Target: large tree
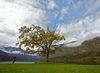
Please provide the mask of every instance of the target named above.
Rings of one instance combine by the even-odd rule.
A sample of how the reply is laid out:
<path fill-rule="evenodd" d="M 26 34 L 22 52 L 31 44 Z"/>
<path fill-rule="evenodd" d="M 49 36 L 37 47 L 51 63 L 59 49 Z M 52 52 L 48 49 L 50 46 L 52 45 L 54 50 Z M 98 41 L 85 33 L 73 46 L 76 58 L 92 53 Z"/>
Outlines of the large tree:
<path fill-rule="evenodd" d="M 15 44 L 18 45 L 19 49 L 20 49 L 23 44 L 25 48 L 26 46 L 26 50 L 24 50 L 20 53 L 25 54 L 26 54 L 30 52 L 36 52 L 40 55 L 45 55 L 46 57 L 46 62 L 49 62 L 49 57 L 50 53 L 54 52 L 57 48 L 56 46 L 52 46 L 52 44 L 56 44 L 58 42 L 62 40 L 65 40 L 64 36 L 62 36 L 58 33 L 54 31 L 50 31 L 49 27 L 46 28 L 48 29 L 43 29 L 39 26 L 36 26 L 32 24 L 32 26 L 28 28 L 25 26 L 20 28 L 19 31 L 20 35 L 19 36 L 19 42 Z M 37 49 L 37 51 L 35 50 L 34 49 L 35 46 Z"/>

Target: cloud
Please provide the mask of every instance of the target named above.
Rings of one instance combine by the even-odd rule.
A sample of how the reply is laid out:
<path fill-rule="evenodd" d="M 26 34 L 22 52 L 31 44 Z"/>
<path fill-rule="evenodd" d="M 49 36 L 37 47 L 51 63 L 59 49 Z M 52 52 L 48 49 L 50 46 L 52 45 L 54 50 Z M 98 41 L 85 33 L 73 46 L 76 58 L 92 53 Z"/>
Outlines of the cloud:
<path fill-rule="evenodd" d="M 16 32 L 13 30 L 6 27 L 2 27 L 0 30 L 0 33 L 5 34 L 7 34 L 9 36 L 16 36 Z"/>
<path fill-rule="evenodd" d="M 83 41 L 86 37 L 90 37 L 86 35 L 90 35 L 100 34 L 99 31 L 100 31 L 99 27 L 100 29 L 100 0 L 86 0 L 82 1 L 82 0 L 77 1 L 71 0 L 66 1 L 66 0 L 61 1 L 51 0 L 0 0 L 0 45 L 10 45 L 15 46 L 15 44 L 18 40 L 18 34 L 19 36 L 18 30 L 20 27 L 25 26 L 30 27 L 32 23 L 33 24 L 38 25 L 44 28 L 48 25 L 45 24 L 50 24 L 51 29 L 54 26 L 58 26 L 57 29 L 57 31 L 59 31 L 68 39 L 64 42 L 70 41 L 77 40 L 79 40 L 79 39 Z"/>
<path fill-rule="evenodd" d="M 54 13 L 53 11 L 54 19 L 56 19 L 59 13 L 60 12 L 55 11 Z"/>
<path fill-rule="evenodd" d="M 18 54 L 21 52 L 19 51 L 13 51 L 10 53 Z"/>
<path fill-rule="evenodd" d="M 48 23 L 48 18 L 46 14 L 46 11 L 44 9 L 44 5 L 41 4 L 39 0 L 28 0 L 30 1 L 26 0 L 1 0 L 0 3 L 0 45 L 6 45 L 15 46 L 15 44 L 18 40 L 18 34 L 19 36 L 18 31 L 18 29 L 23 26 L 27 26 L 28 27 L 32 25 L 30 24 L 40 25 L 40 26 L 45 28 L 46 23 Z"/>
<path fill-rule="evenodd" d="M 69 40 L 72 41 L 79 41 L 75 43 L 77 44 L 76 45 L 78 45 L 84 41 L 88 39 L 93 38 L 97 36 L 100 36 L 100 11 L 95 14 L 97 15 L 94 15 L 88 16 L 83 19 L 82 19 L 75 23 L 67 24 L 61 23 L 63 24 L 58 24 L 57 31 L 61 31 L 59 32 L 65 36 L 67 40 L 64 42 L 68 42 Z M 75 47 L 75 44 L 73 44 L 74 45 Z"/>
<path fill-rule="evenodd" d="M 19 54 L 21 52 L 19 51 L 7 51 L 7 50 L 3 48 L 2 50 L 0 47 L 0 50 L 5 51 L 3 52 L 10 53 Z"/>
<path fill-rule="evenodd" d="M 100 9 L 100 0 L 95 0 L 97 1 L 93 0 L 89 0 L 86 5 L 86 9 L 87 9 L 86 13 L 83 15 L 87 15 L 89 13 L 94 13 L 99 7 Z"/>
<path fill-rule="evenodd" d="M 47 2 L 47 8 L 53 10 L 55 8 L 57 8 L 57 4 L 53 1 L 55 0 L 49 0 L 49 2 Z"/>
<path fill-rule="evenodd" d="M 69 7 L 63 7 L 61 11 L 61 18 L 60 16 L 59 20 L 63 20 L 64 15 L 69 13 L 68 12 Z"/>
<path fill-rule="evenodd" d="M 73 8 L 76 9 L 80 8 L 82 4 L 82 1 L 78 1 L 77 4 L 73 4 Z"/>
<path fill-rule="evenodd" d="M 71 35 L 80 31 L 84 30 L 84 27 L 81 26 L 83 26 L 83 22 L 81 21 L 77 22 L 79 23 L 71 24 L 67 24 L 69 25 L 63 24 L 58 24 L 58 26 L 57 30 L 61 31 L 60 32 L 60 33 L 65 34 L 67 35 L 65 36 L 70 35 Z"/>
<path fill-rule="evenodd" d="M 91 33 L 87 34 L 85 38 L 78 38 L 77 41 L 74 43 L 68 44 L 63 45 L 65 46 L 71 47 L 80 46 L 85 40 L 89 40 L 94 38 L 95 37 L 100 36 L 100 34 L 96 33 Z M 70 38 L 72 39 L 72 41 L 77 39 Z M 70 39 L 70 41 L 71 41 L 71 40 Z"/>

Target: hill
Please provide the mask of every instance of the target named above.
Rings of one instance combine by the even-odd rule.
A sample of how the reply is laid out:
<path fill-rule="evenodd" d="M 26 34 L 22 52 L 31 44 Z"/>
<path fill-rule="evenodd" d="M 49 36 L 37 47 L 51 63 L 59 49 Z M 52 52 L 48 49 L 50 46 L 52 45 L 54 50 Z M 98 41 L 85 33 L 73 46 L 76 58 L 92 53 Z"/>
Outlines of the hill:
<path fill-rule="evenodd" d="M 57 49 L 56 53 L 50 56 L 51 60 L 50 58 L 51 62 L 65 62 L 63 63 L 70 62 L 75 62 L 84 63 L 91 64 L 89 63 L 94 64 L 100 64 L 100 37 L 98 37 L 88 40 L 84 41 L 80 46 L 74 47 L 61 47 L 59 52 Z"/>
<path fill-rule="evenodd" d="M 15 47 L 7 46 L 3 46 L 5 45 L 1 46 L 0 47 L 0 61 L 12 61 L 14 56 L 18 57 L 17 58 L 17 60 L 22 60 L 33 61 L 37 61 L 41 58 L 40 57 L 35 55 L 36 54 L 32 55 L 23 55 L 18 53 L 24 49 L 19 49 Z"/>
<path fill-rule="evenodd" d="M 12 56 L 8 56 L 7 53 L 4 52 L 0 50 L 0 61 L 13 61 L 13 57 Z M 19 61 L 24 60 L 28 60 L 25 58 L 16 58 L 16 60 L 21 60 Z"/>

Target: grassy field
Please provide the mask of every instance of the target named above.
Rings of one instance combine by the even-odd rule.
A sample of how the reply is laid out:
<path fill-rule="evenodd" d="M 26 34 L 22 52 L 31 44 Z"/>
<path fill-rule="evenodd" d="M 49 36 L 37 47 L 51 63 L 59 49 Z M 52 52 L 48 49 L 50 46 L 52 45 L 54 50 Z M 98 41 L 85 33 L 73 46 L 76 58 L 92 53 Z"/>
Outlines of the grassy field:
<path fill-rule="evenodd" d="M 70 64 L 0 64 L 0 73 L 100 73 L 100 65 L 84 65 Z"/>

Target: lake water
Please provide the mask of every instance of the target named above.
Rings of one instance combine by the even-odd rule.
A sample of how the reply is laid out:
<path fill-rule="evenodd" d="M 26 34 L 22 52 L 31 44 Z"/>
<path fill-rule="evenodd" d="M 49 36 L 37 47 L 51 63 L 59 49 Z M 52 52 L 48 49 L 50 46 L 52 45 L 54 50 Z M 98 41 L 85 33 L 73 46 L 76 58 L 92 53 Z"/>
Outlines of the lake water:
<path fill-rule="evenodd" d="M 15 61 L 14 63 L 35 63 L 36 62 L 32 62 L 24 61 Z M 0 63 L 1 64 L 13 63 L 13 62 L 11 61 L 3 61 L 1 62 Z"/>

